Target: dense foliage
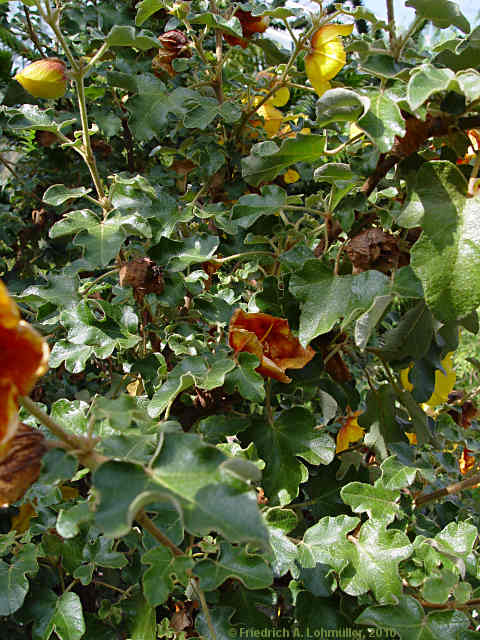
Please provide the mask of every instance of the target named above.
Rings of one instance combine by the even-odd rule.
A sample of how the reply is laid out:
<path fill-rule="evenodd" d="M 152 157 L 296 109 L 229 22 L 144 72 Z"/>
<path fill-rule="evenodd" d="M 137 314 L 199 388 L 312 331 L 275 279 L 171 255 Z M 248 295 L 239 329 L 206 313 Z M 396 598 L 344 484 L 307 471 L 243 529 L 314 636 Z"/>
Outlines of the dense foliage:
<path fill-rule="evenodd" d="M 164 637 L 217 639 L 256 637 L 383 637 L 424 640 L 480 637 L 479 468 L 480 437 L 475 403 L 477 311 L 480 299 L 480 35 L 451 0 L 407 0 L 416 17 L 409 27 L 396 23 L 391 0 L 386 24 L 356 2 L 319 7 L 316 13 L 286 7 L 284 1 L 235 3 L 219 0 L 68 1 L 28 0 L 0 4 L 1 180 L 0 223 L 0 380 L 0 612 L 3 635 L 11 640 L 153 640 Z M 455 353 L 464 336 L 471 346 L 469 379 L 455 375 Z M 51 348 L 46 372 L 45 342 Z"/>

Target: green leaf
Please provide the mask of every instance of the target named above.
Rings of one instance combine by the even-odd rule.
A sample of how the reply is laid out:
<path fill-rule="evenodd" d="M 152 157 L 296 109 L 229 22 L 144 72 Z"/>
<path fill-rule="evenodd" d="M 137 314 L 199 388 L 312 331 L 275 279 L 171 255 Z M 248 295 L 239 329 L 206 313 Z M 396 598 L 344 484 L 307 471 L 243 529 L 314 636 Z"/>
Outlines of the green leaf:
<path fill-rule="evenodd" d="M 344 571 L 340 577 L 340 587 L 347 593 L 354 596 L 361 595 L 371 590 L 379 603 L 395 603 L 402 594 L 402 583 L 398 569 L 399 563 L 411 555 L 413 548 L 408 538 L 402 531 L 386 530 L 385 525 L 373 520 L 369 520 L 362 525 L 357 543 L 348 542 L 354 548 L 351 559 L 352 570 Z"/>
<path fill-rule="evenodd" d="M 83 230 L 86 230 L 99 224 L 101 219 L 92 211 L 87 209 L 82 210 L 77 210 L 66 213 L 63 218 L 52 226 L 49 232 L 49 236 L 53 239 L 76 233 Z"/>
<path fill-rule="evenodd" d="M 256 186 L 263 182 L 273 181 L 283 170 L 298 162 L 313 162 L 322 156 L 324 152 L 326 140 L 324 136 L 316 135 L 300 135 L 293 139 L 286 139 L 279 149 L 276 145 L 272 147 L 265 147 L 263 142 L 254 146 L 249 156 L 242 159 L 242 175 L 247 183 Z M 266 148 L 271 149 L 271 153 L 265 154 Z"/>
<path fill-rule="evenodd" d="M 460 88 L 465 96 L 467 104 L 477 101 L 480 97 L 480 73 L 472 69 L 471 69 L 457 73 L 457 81 Z"/>
<path fill-rule="evenodd" d="M 151 233 L 148 225 L 136 213 L 124 214 L 115 211 L 105 220 L 100 220 L 91 210 L 77 210 L 68 213 L 50 229 L 50 238 L 56 238 L 75 233 L 74 244 L 85 248 L 85 258 L 95 267 L 107 265 L 117 254 L 127 235 L 134 234 L 143 237 L 150 237 Z"/>
<path fill-rule="evenodd" d="M 139 595 L 132 604 L 135 606 L 135 613 L 133 617 L 131 627 L 129 631 L 129 640 L 157 640 L 157 633 L 156 612 L 155 608 L 148 603 L 143 596 Z"/>
<path fill-rule="evenodd" d="M 330 435 L 315 430 L 316 422 L 313 416 L 307 409 L 300 407 L 294 407 L 281 413 L 272 425 L 267 425 L 263 420 L 259 420 L 249 429 L 238 436 L 244 442 L 254 441 L 260 457 L 265 460 L 266 465 L 263 474 L 263 487 L 270 504 L 288 505 L 298 494 L 299 484 L 305 481 L 307 472 L 305 466 L 298 460 L 297 456 L 314 465 L 328 464 L 333 460 L 335 453 L 335 444 Z"/>
<path fill-rule="evenodd" d="M 400 508 L 398 504 L 400 497 L 399 491 L 388 489 L 379 485 L 373 486 L 365 483 L 357 482 L 351 482 L 343 487 L 340 494 L 344 502 L 350 506 L 355 513 L 367 513 L 369 517 L 377 521 L 387 524 L 393 521 L 397 515 L 401 514 Z"/>
<path fill-rule="evenodd" d="M 72 507 L 68 509 L 61 509 L 57 519 L 56 528 L 59 535 L 66 539 L 73 538 L 78 534 L 80 525 L 91 520 L 93 515 L 89 507 L 89 502 L 86 500 L 76 504 Z"/>
<path fill-rule="evenodd" d="M 136 48 L 142 51 L 160 47 L 160 42 L 150 34 L 142 31 L 137 33 L 133 26 L 128 26 L 114 25 L 106 37 L 106 42 L 111 46 L 127 46 Z"/>
<path fill-rule="evenodd" d="M 235 547 L 227 543 L 220 543 L 220 557 L 214 560 L 206 559 L 195 564 L 194 573 L 200 580 L 200 588 L 206 591 L 211 591 L 216 589 L 228 579 L 233 578 L 240 581 L 247 589 L 262 589 L 267 587 L 272 583 L 273 577 L 271 570 L 262 556 L 248 553 L 245 548 Z"/>
<path fill-rule="evenodd" d="M 393 299 L 392 294 L 381 296 L 377 296 L 368 310 L 358 318 L 355 323 L 354 334 L 355 344 L 363 351 L 366 347 L 371 336 L 376 326 L 391 303 Z"/>
<path fill-rule="evenodd" d="M 415 226 L 420 223 L 424 231 L 411 250 L 411 267 L 422 283 L 425 293 L 425 300 L 437 319 L 443 322 L 454 321 L 458 318 L 466 316 L 480 305 L 480 229 L 478 222 L 480 211 L 480 196 L 467 198 L 467 182 L 455 165 L 444 161 L 432 161 L 421 166 L 410 198 L 398 221 L 401 226 Z"/>
<path fill-rule="evenodd" d="M 84 634 L 86 630 L 83 614 L 82 604 L 78 595 L 72 592 L 64 592 L 58 599 L 56 603 L 55 610 L 51 623 L 60 640 L 79 640 Z"/>
<path fill-rule="evenodd" d="M 370 428 L 371 432 L 365 436 L 365 442 L 369 447 L 374 443 L 369 441 L 375 437 L 375 448 L 382 459 L 387 447 L 391 442 L 405 441 L 404 433 L 396 419 L 396 415 L 395 402 L 396 398 L 394 390 L 390 384 L 381 384 L 374 391 L 370 390 L 367 394 L 366 399 L 366 410 L 358 417 L 358 424 L 365 429 Z"/>
<path fill-rule="evenodd" d="M 292 276 L 290 284 L 290 290 L 294 296 L 300 300 L 301 306 L 299 337 L 302 344 L 308 344 L 313 338 L 329 331 L 338 320 L 344 319 L 343 326 L 347 325 L 352 319 L 352 314 L 360 315 L 370 307 L 377 296 L 389 295 L 390 284 L 388 278 L 382 273 L 372 270 L 361 273 L 357 275 L 337 276 L 317 261 L 312 260 L 305 263 L 304 268 Z"/>
<path fill-rule="evenodd" d="M 231 389 L 238 388 L 239 393 L 245 398 L 253 402 L 263 402 L 265 395 L 264 382 L 262 376 L 254 370 L 259 366 L 259 359 L 253 354 L 243 352 L 238 354 L 237 367 L 227 375 L 226 382 L 227 388 Z"/>
<path fill-rule="evenodd" d="M 219 244 L 219 237 L 203 234 L 197 234 L 182 241 L 175 241 L 163 237 L 158 244 L 149 249 L 148 254 L 157 264 L 163 264 L 168 265 L 170 271 L 181 271 L 193 264 L 208 261 L 215 253 Z"/>
<path fill-rule="evenodd" d="M 9 126 L 13 129 L 28 129 L 49 131 L 53 133 L 59 132 L 63 128 L 77 122 L 76 119 L 69 119 L 58 122 L 52 119 L 55 113 L 53 109 L 42 110 L 36 105 L 25 104 L 18 109 L 11 110 L 7 113 L 14 113 L 9 121 Z"/>
<path fill-rule="evenodd" d="M 65 369 L 71 373 L 78 373 L 84 370 L 87 362 L 93 353 L 93 347 L 88 345 L 79 345 L 73 344 L 65 340 L 58 340 L 55 343 L 49 357 L 49 367 L 56 368 L 65 362 Z"/>
<path fill-rule="evenodd" d="M 381 484 L 386 488 L 392 490 L 399 490 L 411 485 L 414 481 L 418 469 L 414 467 L 406 466 L 399 461 L 396 456 L 389 456 L 381 465 L 382 477 L 376 481 L 376 484 Z"/>
<path fill-rule="evenodd" d="M 325 564 L 333 568 L 339 573 L 347 566 L 354 550 L 354 546 L 347 540 L 347 535 L 355 529 L 360 522 L 359 518 L 343 515 L 335 517 L 324 517 L 315 525 L 307 529 L 299 548 L 299 561 L 303 567 L 314 568 L 317 563 Z"/>
<path fill-rule="evenodd" d="M 385 54 L 376 54 L 374 55 L 370 55 L 366 60 L 361 62 L 361 68 L 364 73 L 384 79 L 392 79 L 405 76 L 404 72 L 410 69 L 411 65 L 395 60 L 391 55 Z"/>
<path fill-rule="evenodd" d="M 382 337 L 384 345 L 376 351 L 387 361 L 401 361 L 410 357 L 416 360 L 421 358 L 428 352 L 433 336 L 433 318 L 430 311 L 422 300 L 417 305 L 408 311 L 394 328 L 385 333 Z"/>
<path fill-rule="evenodd" d="M 395 141 L 395 136 L 403 137 L 406 131 L 405 124 L 398 106 L 384 94 L 380 94 L 372 98 L 369 111 L 358 122 L 358 127 L 363 130 L 372 141 L 378 148 L 381 153 L 386 153 L 391 149 Z"/>
<path fill-rule="evenodd" d="M 143 573 L 143 584 L 145 597 L 150 606 L 155 607 L 165 602 L 173 588 L 172 574 L 175 572 L 173 568 L 174 560 L 171 550 L 164 546 L 160 546 L 149 551 L 142 556 L 142 563 L 151 566 Z"/>
<path fill-rule="evenodd" d="M 263 215 L 275 215 L 281 208 L 287 204 L 287 195 L 285 190 L 276 185 L 266 185 L 261 188 L 261 194 L 248 194 L 241 197 L 232 209 L 232 219 L 242 228 L 247 229 L 251 226 Z"/>
<path fill-rule="evenodd" d="M 233 625 L 230 620 L 235 610 L 234 608 L 218 606 L 210 609 L 210 618 L 215 633 L 215 637 L 212 637 L 209 626 L 206 621 L 204 613 L 202 612 L 197 615 L 195 621 L 195 629 L 200 633 L 201 637 L 207 640 L 231 640 L 232 637 L 236 637 L 239 632 Z"/>
<path fill-rule="evenodd" d="M 460 10 L 457 3 L 450 0 L 407 0 L 406 6 L 414 8 L 418 17 L 426 18 L 432 21 L 435 26 L 444 29 L 453 25 L 457 27 L 466 34 L 470 31 L 470 24 Z"/>
<path fill-rule="evenodd" d="M 418 601 L 410 596 L 400 595 L 397 603 L 385 606 L 374 605 L 366 608 L 355 620 L 356 624 L 372 625 L 382 628 L 386 628 L 396 631 L 402 640 L 437 640 L 441 637 L 448 638 L 465 637 L 465 631 L 470 627 L 470 621 L 464 613 L 457 610 L 434 612 L 427 615 Z"/>
<path fill-rule="evenodd" d="M 422 591 L 423 598 L 429 602 L 438 604 L 442 604 L 446 602 L 452 590 L 458 582 L 458 575 L 446 569 L 441 569 L 426 577 Z"/>
<path fill-rule="evenodd" d="M 367 97 L 360 95 L 349 89 L 339 88 L 335 88 L 327 91 L 320 97 L 316 104 L 317 126 L 322 127 L 332 122 L 343 122 L 356 121 L 369 111 L 370 101 Z"/>
<path fill-rule="evenodd" d="M 161 9 L 165 8 L 165 0 L 143 0 L 136 5 L 137 11 L 135 22 L 137 27 L 141 26 L 149 17 Z"/>
<path fill-rule="evenodd" d="M 450 69 L 442 69 L 426 63 L 413 73 L 410 78 L 407 91 L 407 98 L 411 108 L 415 111 L 429 98 L 436 93 L 447 90 L 456 86 L 455 75 Z M 452 82 L 453 87 L 450 86 Z"/>
<path fill-rule="evenodd" d="M 422 284 L 413 271 L 410 264 L 395 271 L 392 293 L 405 298 L 423 298 L 423 291 Z"/>
<path fill-rule="evenodd" d="M 165 86 L 159 79 L 152 75 L 145 75 L 137 77 L 138 95 L 130 99 L 127 104 L 131 116 L 130 123 L 130 127 L 135 138 L 140 141 L 145 141 L 150 140 L 156 136 L 167 122 L 167 117 L 170 107 L 168 93 Z"/>
<path fill-rule="evenodd" d="M 224 471 L 224 462 L 229 459 L 216 448 L 206 444 L 196 435 L 181 433 L 168 433 L 163 435 L 163 445 L 148 474 L 139 464 L 116 461 L 106 462 L 97 469 L 94 475 L 94 484 L 101 497 L 95 520 L 110 538 L 127 534 L 138 510 L 149 503 L 157 501 L 170 501 L 183 513 L 185 527 L 190 533 L 201 536 L 216 531 L 232 542 L 252 541 L 265 546 L 268 536 L 267 531 L 260 517 L 254 493 L 246 483 Z"/>
<path fill-rule="evenodd" d="M 435 536 L 435 547 L 440 551 L 444 551 L 452 555 L 465 559 L 472 551 L 478 532 L 475 526 L 467 522 L 449 522 L 440 533 Z"/>
<path fill-rule="evenodd" d="M 38 568 L 37 558 L 41 553 L 41 548 L 29 543 L 22 548 L 12 559 L 11 565 L 0 559 L 0 616 L 7 616 L 18 610 L 22 605 L 29 588 L 29 584 L 26 574 L 32 574 L 37 572 Z"/>
<path fill-rule="evenodd" d="M 203 13 L 196 16 L 189 21 L 193 24 L 202 24 L 214 29 L 220 30 L 230 35 L 242 38 L 242 28 L 239 19 L 235 17 L 228 19 L 224 18 L 222 15 L 215 13 Z"/>
<path fill-rule="evenodd" d="M 56 184 L 49 187 L 45 192 L 42 199 L 46 203 L 55 206 L 61 205 L 71 199 L 75 199 L 80 198 L 92 191 L 84 187 L 73 188 L 69 188 L 62 184 Z"/>
<path fill-rule="evenodd" d="M 231 123 L 235 122 L 240 119 L 242 112 L 238 106 L 231 102 L 225 102 L 221 104 L 214 98 L 197 94 L 190 97 L 185 102 L 187 109 L 184 118 L 184 126 L 187 128 L 197 128 L 203 130 L 218 116 L 222 117 L 226 122 Z"/>
<path fill-rule="evenodd" d="M 273 554 L 273 558 L 271 564 L 275 577 L 280 577 L 293 568 L 297 555 L 297 545 L 292 542 L 286 535 L 298 525 L 298 518 L 293 510 L 274 507 L 268 510 L 264 515 L 270 534 L 270 543 Z"/>
<path fill-rule="evenodd" d="M 159 416 L 168 406 L 172 404 L 176 397 L 184 390 L 194 385 L 195 381 L 194 376 L 189 373 L 186 373 L 179 376 L 169 376 L 168 380 L 165 382 L 155 394 L 148 406 L 148 412 L 150 417 L 155 418 Z"/>

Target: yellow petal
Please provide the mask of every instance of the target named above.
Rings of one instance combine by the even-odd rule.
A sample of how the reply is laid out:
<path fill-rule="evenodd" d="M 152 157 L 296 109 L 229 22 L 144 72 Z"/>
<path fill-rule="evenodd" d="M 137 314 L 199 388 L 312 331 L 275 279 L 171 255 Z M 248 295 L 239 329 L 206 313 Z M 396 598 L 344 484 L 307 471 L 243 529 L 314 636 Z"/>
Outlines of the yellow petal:
<path fill-rule="evenodd" d="M 307 66 L 307 58 L 309 66 L 313 69 L 316 76 L 321 77 L 325 80 L 329 80 L 336 76 L 346 63 L 346 55 L 341 39 L 338 38 L 325 42 L 321 48 L 315 48 L 305 58 L 307 74 L 311 81 Z"/>
<path fill-rule="evenodd" d="M 277 109 L 273 106 L 267 102 L 260 107 L 257 112 L 264 120 L 263 127 L 269 136 L 270 137 L 275 136 L 278 132 L 280 128 L 282 122 L 283 116 L 282 112 Z"/>
<path fill-rule="evenodd" d="M 416 433 L 414 433 L 406 432 L 405 434 L 407 437 L 411 445 L 416 445 L 417 443 L 417 438 Z"/>
<path fill-rule="evenodd" d="M 290 92 L 288 87 L 282 87 L 276 91 L 268 101 L 272 106 L 277 107 L 281 107 L 287 104 L 290 98 Z"/>
<path fill-rule="evenodd" d="M 296 170 L 292 169 L 288 169 L 283 176 L 283 179 L 286 184 L 291 184 L 296 182 L 300 179 L 300 175 Z"/>
<path fill-rule="evenodd" d="M 354 415 L 349 417 L 340 429 L 337 435 L 336 444 L 336 452 L 337 454 L 349 448 L 354 443 L 362 439 L 364 435 L 364 429 L 359 426 L 356 415 Z"/>
<path fill-rule="evenodd" d="M 6 329 L 12 329 L 18 326 L 20 319 L 20 313 L 18 308 L 14 301 L 9 297 L 7 288 L 1 280 L 0 282 L 0 326 Z"/>
<path fill-rule="evenodd" d="M 450 393 L 453 389 L 456 381 L 456 374 L 453 368 L 453 361 L 452 363 L 453 352 L 449 352 L 441 362 L 446 374 L 437 369 L 435 372 L 435 384 L 434 391 L 431 397 L 427 400 L 426 404 L 432 407 L 442 404 L 446 402 Z"/>
<path fill-rule="evenodd" d="M 328 42 L 341 36 L 346 36 L 352 34 L 354 24 L 330 24 L 322 27 L 313 34 L 311 41 L 311 45 L 313 49 L 319 49 L 324 46 Z"/>
<path fill-rule="evenodd" d="M 410 381 L 408 377 L 408 375 L 413 365 L 412 364 L 407 368 L 401 370 L 400 375 L 401 383 L 405 390 L 411 392 L 413 389 L 413 385 Z"/>

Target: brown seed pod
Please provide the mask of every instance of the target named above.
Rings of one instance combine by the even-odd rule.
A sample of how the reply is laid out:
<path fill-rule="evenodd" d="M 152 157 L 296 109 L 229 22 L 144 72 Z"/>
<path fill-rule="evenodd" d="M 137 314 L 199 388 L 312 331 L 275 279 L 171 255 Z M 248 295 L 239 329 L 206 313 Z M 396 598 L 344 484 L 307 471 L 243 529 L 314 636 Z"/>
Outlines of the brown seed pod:
<path fill-rule="evenodd" d="M 150 293 L 161 294 L 164 288 L 164 284 L 161 269 L 150 259 L 146 257 L 142 258 L 136 258 L 130 261 L 123 263 L 119 271 L 119 280 L 120 286 L 124 287 L 129 286 L 133 288 L 135 295 L 143 296 Z"/>
<path fill-rule="evenodd" d="M 189 41 L 183 32 L 176 30 L 172 30 L 166 32 L 157 38 L 161 44 L 156 56 L 152 59 L 152 66 L 154 70 L 159 69 L 165 71 L 171 76 L 176 75 L 172 65 L 172 61 L 177 58 L 187 58 L 193 56 L 189 47 Z"/>
<path fill-rule="evenodd" d="M 36 481 L 39 476 L 41 468 L 41 459 L 46 451 L 43 434 L 39 431 L 21 422 L 9 445 L 7 453 L 0 463 L 0 506 L 6 506 L 19 500 L 30 486 Z"/>

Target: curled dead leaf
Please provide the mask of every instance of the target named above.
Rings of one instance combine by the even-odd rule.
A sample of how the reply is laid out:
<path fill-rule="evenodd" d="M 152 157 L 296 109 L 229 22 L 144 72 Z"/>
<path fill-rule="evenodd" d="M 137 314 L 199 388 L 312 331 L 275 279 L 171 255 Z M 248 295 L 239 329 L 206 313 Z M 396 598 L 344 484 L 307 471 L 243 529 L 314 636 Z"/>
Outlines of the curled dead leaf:
<path fill-rule="evenodd" d="M 19 423 L 18 429 L 9 443 L 8 449 L 3 459 L 0 463 L 0 506 L 7 506 L 19 500 L 30 486 L 36 481 L 39 476 L 41 468 L 41 460 L 46 450 L 44 435 L 39 431 L 23 423 Z"/>

